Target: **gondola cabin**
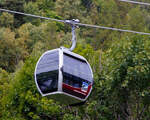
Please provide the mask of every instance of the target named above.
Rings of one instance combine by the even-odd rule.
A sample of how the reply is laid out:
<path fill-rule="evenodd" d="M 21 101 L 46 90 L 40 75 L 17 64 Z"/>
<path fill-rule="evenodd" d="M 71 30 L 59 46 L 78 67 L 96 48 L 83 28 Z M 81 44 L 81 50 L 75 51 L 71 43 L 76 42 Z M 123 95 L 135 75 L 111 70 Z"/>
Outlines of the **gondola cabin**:
<path fill-rule="evenodd" d="M 44 53 L 40 58 L 37 63 L 35 70 L 35 79 L 36 85 L 38 89 L 42 96 L 47 96 L 61 102 L 61 103 L 66 104 L 74 104 L 82 102 L 84 102 L 88 97 L 91 92 L 93 83 L 93 75 L 92 70 L 89 64 L 85 58 L 79 55 L 72 52 L 65 48 L 59 48 L 57 49 L 51 50 Z"/>

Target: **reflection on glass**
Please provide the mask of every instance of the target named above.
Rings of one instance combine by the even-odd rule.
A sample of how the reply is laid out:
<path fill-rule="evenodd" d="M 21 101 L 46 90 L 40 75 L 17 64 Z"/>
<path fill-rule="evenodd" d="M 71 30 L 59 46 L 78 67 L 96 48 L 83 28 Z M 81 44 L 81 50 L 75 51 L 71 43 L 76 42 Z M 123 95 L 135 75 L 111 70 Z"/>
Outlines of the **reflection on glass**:
<path fill-rule="evenodd" d="M 90 82 L 85 80 L 73 75 L 63 72 L 63 82 L 68 85 L 78 88 L 85 88 L 85 90 L 87 86 L 88 88 L 88 86 L 90 83 Z"/>
<path fill-rule="evenodd" d="M 41 74 L 36 74 L 37 78 L 37 82 L 41 91 L 42 91 L 42 93 L 46 94 L 52 92 L 57 91 L 58 85 L 58 70 L 54 71 L 52 71 L 40 73 Z"/>
<path fill-rule="evenodd" d="M 88 83 L 83 81 L 82 84 L 82 88 L 80 88 L 84 91 L 87 91 L 88 89 Z"/>

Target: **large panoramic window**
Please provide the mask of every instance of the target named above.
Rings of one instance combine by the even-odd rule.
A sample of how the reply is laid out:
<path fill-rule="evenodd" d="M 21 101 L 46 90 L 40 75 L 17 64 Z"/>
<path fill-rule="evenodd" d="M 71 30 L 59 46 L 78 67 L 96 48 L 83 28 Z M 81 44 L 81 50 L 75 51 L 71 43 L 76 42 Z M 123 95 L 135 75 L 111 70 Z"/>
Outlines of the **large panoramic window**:
<path fill-rule="evenodd" d="M 70 78 L 72 74 L 74 77 L 72 78 L 77 77 L 75 78 L 77 82 L 79 78 L 82 79 L 89 81 L 92 81 L 93 79 L 91 74 L 92 74 L 89 66 L 86 62 L 86 61 L 70 55 L 66 54 L 64 54 L 63 59 L 64 63 L 63 68 L 63 72 L 66 73 L 70 74 Z"/>
<path fill-rule="evenodd" d="M 58 70 L 56 70 L 54 71 L 45 72 L 38 74 L 37 75 L 37 82 L 39 86 L 39 87 L 43 94 L 46 94 L 52 92 L 57 91 L 58 87 Z"/>

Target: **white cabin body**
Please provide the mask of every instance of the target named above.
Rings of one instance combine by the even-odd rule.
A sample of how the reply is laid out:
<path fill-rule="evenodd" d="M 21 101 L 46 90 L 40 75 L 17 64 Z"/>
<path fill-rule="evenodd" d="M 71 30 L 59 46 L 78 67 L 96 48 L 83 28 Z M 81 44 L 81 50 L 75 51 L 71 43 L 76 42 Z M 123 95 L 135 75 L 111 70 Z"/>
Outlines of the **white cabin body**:
<path fill-rule="evenodd" d="M 74 104 L 86 101 L 91 92 L 93 83 L 93 73 L 91 68 L 89 64 L 85 58 L 75 53 L 69 51 L 68 49 L 64 48 L 57 48 L 59 49 L 50 50 L 46 52 L 41 56 L 36 65 L 35 72 L 35 82 L 39 92 L 40 92 L 42 96 L 47 96 L 61 102 L 61 103 L 66 104 Z"/>

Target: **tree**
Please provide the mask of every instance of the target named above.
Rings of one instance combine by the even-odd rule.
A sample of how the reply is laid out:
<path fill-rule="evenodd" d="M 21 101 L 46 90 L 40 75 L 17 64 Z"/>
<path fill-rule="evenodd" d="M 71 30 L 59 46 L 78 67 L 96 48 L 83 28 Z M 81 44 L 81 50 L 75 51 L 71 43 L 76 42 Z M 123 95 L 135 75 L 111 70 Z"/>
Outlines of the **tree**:
<path fill-rule="evenodd" d="M 1 8 L 12 10 L 17 11 L 23 12 L 23 5 L 25 2 L 25 0 L 4 0 L 0 5 Z M 15 14 L 14 17 L 14 22 L 13 26 L 15 27 L 19 27 L 20 25 L 24 23 L 23 18 L 23 16 Z"/>
<path fill-rule="evenodd" d="M 51 23 L 50 22 L 46 22 L 44 23 L 39 26 L 32 25 L 31 23 L 28 23 L 21 26 L 18 30 L 18 38 L 21 43 L 22 41 L 26 49 L 27 52 L 28 50 L 28 53 L 31 53 L 37 42 L 41 42 L 45 45 L 45 49 L 55 48 L 59 46 L 58 35 L 57 30 L 58 28 L 55 22 Z"/>
<path fill-rule="evenodd" d="M 30 57 L 20 69 L 18 69 L 14 75 L 14 79 L 12 76 L 11 80 L 7 94 L 4 96 L 3 97 L 1 101 L 2 109 L 1 113 L 2 119 L 13 118 L 29 119 L 38 120 L 43 119 L 47 120 L 50 119 L 54 119 L 54 120 L 58 118 L 59 120 L 59 115 L 62 110 L 61 110 L 59 105 L 57 105 L 54 101 L 50 99 L 50 100 L 44 97 L 41 97 L 37 91 L 34 81 L 33 73 L 34 73 L 35 64 L 37 60 L 38 57 L 37 56 L 35 57 Z"/>
<path fill-rule="evenodd" d="M 149 117 L 148 113 L 149 111 L 149 107 L 150 105 L 148 101 L 147 101 L 149 97 L 149 84 L 150 66 L 149 68 L 150 60 L 150 55 L 145 47 L 147 43 L 145 38 L 143 37 L 135 36 L 130 39 L 129 40 L 125 39 L 121 42 L 114 42 L 115 46 L 111 46 L 113 47 L 107 52 L 106 53 L 107 58 L 105 58 L 105 62 L 103 75 L 100 75 L 99 80 L 100 80 L 97 85 L 101 85 L 102 89 L 99 87 L 96 89 L 100 90 L 98 94 L 104 93 L 101 97 L 99 102 L 104 102 L 108 104 L 108 106 L 105 106 L 107 110 L 111 111 L 111 115 L 111 119 L 138 119 L 136 120 L 144 119 L 148 119 Z"/>
<path fill-rule="evenodd" d="M 2 105 L 2 102 L 1 101 L 3 97 L 4 96 L 8 93 L 7 92 L 9 86 L 9 82 L 10 78 L 9 80 L 9 75 L 5 70 L 1 69 L 0 70 L 0 105 Z M 0 112 L 0 119 L 2 116 L 2 112 Z M 2 106 L 0 106 L 0 111 L 2 111 Z"/>
<path fill-rule="evenodd" d="M 8 13 L 5 12 L 1 14 L 3 15 L 0 16 L 0 26 L 5 27 L 9 27 L 9 28 L 13 26 L 14 20 L 14 16 Z"/>
<path fill-rule="evenodd" d="M 24 12 L 29 14 L 40 15 L 41 15 L 41 13 L 39 9 L 38 4 L 34 2 L 27 2 L 29 3 L 25 3 L 24 6 Z M 33 24 L 34 25 L 39 25 L 41 21 L 42 20 L 35 18 L 26 16 L 23 18 L 26 23 L 30 23 L 29 22 Z"/>
<path fill-rule="evenodd" d="M 0 56 L 1 54 L 0 63 L 1 61 L 0 67 L 8 71 L 12 71 L 11 72 L 14 70 L 16 63 L 17 65 L 16 58 L 16 51 L 17 53 L 16 49 L 13 48 L 16 48 L 15 33 L 13 32 L 8 28 L 1 28 L 0 31 Z"/>

